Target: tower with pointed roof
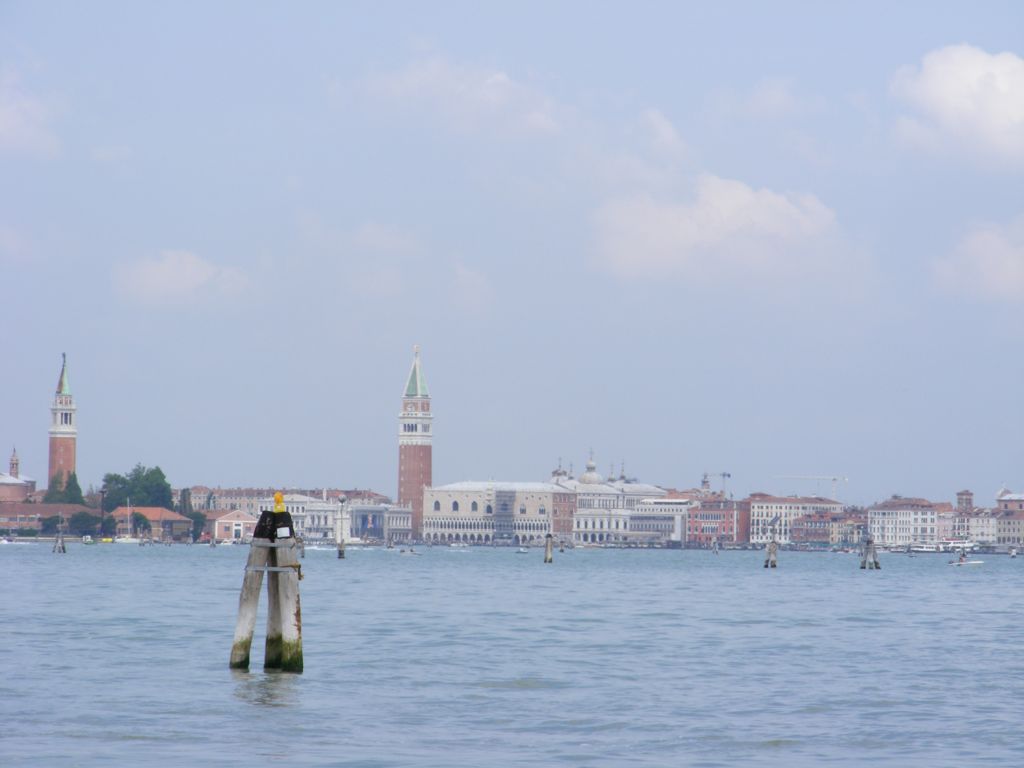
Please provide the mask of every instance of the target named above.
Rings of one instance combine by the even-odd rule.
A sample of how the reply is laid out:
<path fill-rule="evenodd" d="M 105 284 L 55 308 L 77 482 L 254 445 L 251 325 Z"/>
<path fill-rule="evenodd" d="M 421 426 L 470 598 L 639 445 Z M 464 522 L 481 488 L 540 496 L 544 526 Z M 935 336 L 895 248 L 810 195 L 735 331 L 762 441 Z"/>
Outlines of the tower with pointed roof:
<path fill-rule="evenodd" d="M 14 446 L 9 464 L 9 472 L 10 476 L 16 479 L 19 477 L 20 471 L 20 461 L 15 447 Z"/>
<path fill-rule="evenodd" d="M 49 462 L 48 479 L 51 484 L 55 476 L 60 472 L 61 482 L 66 482 L 69 475 L 76 471 L 77 410 L 71 393 L 66 355 L 62 353 L 62 366 L 51 411 L 52 417 L 49 432 Z"/>
<path fill-rule="evenodd" d="M 414 349 L 414 359 L 402 399 L 402 408 L 399 417 L 399 465 L 398 504 L 412 506 L 412 538 L 416 540 L 422 538 L 423 522 L 423 490 L 432 485 L 432 417 L 430 397 L 422 370 L 418 345 Z"/>

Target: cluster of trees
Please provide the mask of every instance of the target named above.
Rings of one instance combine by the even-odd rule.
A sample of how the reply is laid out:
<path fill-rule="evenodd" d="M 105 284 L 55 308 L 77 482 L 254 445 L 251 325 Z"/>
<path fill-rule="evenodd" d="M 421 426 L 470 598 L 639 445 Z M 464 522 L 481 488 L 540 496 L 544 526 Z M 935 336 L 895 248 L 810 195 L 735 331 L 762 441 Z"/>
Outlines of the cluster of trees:
<path fill-rule="evenodd" d="M 106 473 L 103 478 L 102 513 L 109 513 L 122 506 L 173 508 L 171 487 L 159 466 L 151 468 L 138 464 L 126 474 Z M 110 536 L 116 532 L 116 522 L 112 516 L 79 511 L 65 521 L 69 535 L 80 536 L 84 534 Z M 43 503 L 63 503 L 85 505 L 85 500 L 75 473 L 70 473 L 66 482 L 59 471 L 51 480 Z M 206 515 L 193 509 L 189 493 L 185 491 L 178 511 L 193 521 L 193 536 L 199 539 L 206 522 Z M 52 535 L 58 532 L 61 520 L 58 515 L 41 518 L 41 534 Z M 151 524 L 142 513 L 132 512 L 132 526 L 135 532 L 151 531 Z"/>
<path fill-rule="evenodd" d="M 51 479 L 42 503 L 61 503 L 85 505 L 85 501 L 82 492 L 76 473 L 72 471 L 65 480 L 62 471 L 58 470 Z"/>
<path fill-rule="evenodd" d="M 110 512 L 121 506 L 127 506 L 130 500 L 132 506 L 147 506 L 173 509 L 171 488 L 162 470 L 158 467 L 148 468 L 138 463 L 132 470 L 125 475 L 110 473 L 103 476 L 103 488 L 106 492 L 103 503 L 104 511 Z"/>

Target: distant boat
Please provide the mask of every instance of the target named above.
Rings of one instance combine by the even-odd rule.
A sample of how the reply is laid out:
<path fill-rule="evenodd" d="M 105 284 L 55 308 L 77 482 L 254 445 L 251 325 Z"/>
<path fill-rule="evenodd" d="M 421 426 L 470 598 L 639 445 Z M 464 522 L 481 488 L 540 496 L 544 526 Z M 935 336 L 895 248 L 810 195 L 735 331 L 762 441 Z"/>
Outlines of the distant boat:
<path fill-rule="evenodd" d="M 141 544 L 142 540 L 138 537 L 126 536 L 121 537 L 115 537 L 113 541 L 118 544 Z"/>
<path fill-rule="evenodd" d="M 978 560 L 965 560 L 963 561 L 949 561 L 949 564 L 955 566 L 969 566 L 980 565 L 984 563 L 984 561 Z"/>
<path fill-rule="evenodd" d="M 1012 547 L 1009 553 L 1011 558 L 1016 558 L 1017 556 L 1017 551 L 1016 547 Z"/>
<path fill-rule="evenodd" d="M 96 543 L 92 536 L 86 534 L 81 537 L 81 543 L 84 545 L 93 545 Z"/>
<path fill-rule="evenodd" d="M 529 550 L 528 549 L 523 547 L 519 547 L 516 553 L 519 554 L 529 554 Z"/>

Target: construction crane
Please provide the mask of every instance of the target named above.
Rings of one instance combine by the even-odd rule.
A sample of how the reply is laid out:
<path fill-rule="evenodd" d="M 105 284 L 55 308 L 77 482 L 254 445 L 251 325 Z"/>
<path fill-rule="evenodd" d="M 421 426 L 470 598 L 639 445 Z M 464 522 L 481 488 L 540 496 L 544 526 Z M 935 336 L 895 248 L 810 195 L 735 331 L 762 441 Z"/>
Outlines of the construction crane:
<path fill-rule="evenodd" d="M 713 474 L 721 478 L 722 484 L 722 493 L 724 497 L 726 494 L 726 480 L 731 478 L 731 474 L 728 472 L 724 472 L 714 473 L 704 472 L 702 480 L 702 488 L 706 490 L 710 490 L 710 486 L 709 477 Z"/>
<path fill-rule="evenodd" d="M 776 476 L 776 479 L 793 479 L 802 480 L 827 481 L 831 482 L 832 486 L 832 493 L 831 498 L 837 501 L 838 485 L 841 482 L 848 483 L 850 478 L 841 476 Z"/>

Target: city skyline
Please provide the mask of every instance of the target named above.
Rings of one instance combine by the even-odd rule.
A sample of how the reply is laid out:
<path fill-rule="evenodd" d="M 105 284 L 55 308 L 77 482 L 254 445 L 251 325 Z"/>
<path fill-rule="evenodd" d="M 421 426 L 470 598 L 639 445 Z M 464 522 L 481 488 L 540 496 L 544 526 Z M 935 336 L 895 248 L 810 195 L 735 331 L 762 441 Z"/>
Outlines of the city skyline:
<path fill-rule="evenodd" d="M 394 424 L 412 345 L 422 345 L 438 428 L 432 480 L 545 479 L 559 458 L 580 470 L 591 448 L 602 473 L 609 464 L 660 486 L 692 487 L 704 472 L 730 472 L 730 492 L 827 493 L 831 483 L 781 480 L 783 476 L 849 477 L 840 499 L 868 505 L 896 493 L 948 500 L 966 486 L 982 501 L 1024 484 L 1018 444 L 1024 405 L 1014 386 L 1024 372 L 1024 206 L 1024 56 L 1017 3 L 957 6 L 861 4 L 850 8 L 650 6 L 647 13 L 586 5 L 404 8 L 402 14 L 314 3 L 287 14 L 232 3 L 205 10 L 202 25 L 187 7 L 67 6 L 60 12 L 17 1 L 0 8 L 0 270 L 5 291 L 1 439 L 18 450 L 21 472 L 45 486 L 47 413 L 58 356 L 67 351 L 78 409 L 77 467 L 83 488 L 137 463 L 161 466 L 174 485 L 368 486 L 395 496 Z"/>
<path fill-rule="evenodd" d="M 419 344 L 413 347 L 413 362 L 404 387 L 399 415 L 399 481 L 393 498 L 397 504 L 413 505 L 413 531 L 420 529 L 423 511 L 423 489 L 445 486 L 431 483 L 432 417 L 429 394 L 421 364 Z M 69 472 L 74 472 L 74 457 L 76 453 L 77 429 L 71 427 L 75 407 L 69 382 L 67 355 L 63 353 L 55 398 L 51 407 L 52 421 L 49 433 L 50 476 L 55 474 L 55 453 L 55 442 L 67 441 L 67 437 L 57 428 L 58 422 L 67 425 L 70 449 L 71 463 Z M 826 501 L 839 501 L 846 505 L 863 506 L 906 497 L 903 493 L 869 502 L 850 501 L 838 489 L 845 488 L 850 478 L 839 476 L 806 476 L 779 476 L 775 480 L 802 485 L 813 482 L 815 489 L 789 492 L 767 491 L 768 495 L 817 498 Z M 701 475 L 701 487 L 710 490 L 713 479 L 721 483 L 716 492 L 738 499 L 755 494 L 766 494 L 766 489 L 749 489 L 737 494 L 726 484 L 732 480 L 732 473 L 703 471 Z M 594 451 L 590 448 L 585 466 L 586 472 L 599 480 L 628 480 L 624 460 L 616 476 L 615 462 L 609 462 L 608 475 L 601 475 L 594 459 Z M 575 476 L 574 461 L 564 462 L 560 455 L 556 466 L 550 474 L 553 481 L 558 475 L 572 480 Z M 697 483 L 671 483 L 655 482 L 656 486 L 668 489 L 697 489 Z M 18 478 L 21 461 L 15 446 L 11 456 L 12 475 Z M 259 482 L 233 486 L 237 488 L 272 487 L 274 483 Z M 409 461 L 405 453 L 411 444 L 418 451 L 426 451 Z M 176 488 L 197 487 L 205 483 L 186 482 L 174 484 Z M 509 481 L 507 476 L 485 478 L 484 483 Z M 390 496 L 387 488 L 373 488 L 363 483 L 364 488 Z M 47 486 L 21 471 L 20 477 L 29 479 L 41 488 Z M 332 483 L 311 483 L 308 488 L 330 488 Z M 230 488 L 230 484 L 211 482 L 207 487 Z M 278 483 L 277 488 L 297 488 L 298 484 Z M 831 485 L 831 494 L 822 490 L 822 483 Z M 423 436 L 409 436 L 412 431 L 423 431 Z M 542 481 L 547 478 L 537 477 L 527 481 Z M 961 490 L 955 493 L 957 498 L 967 491 Z M 409 465 L 403 470 L 403 456 Z M 942 497 L 931 499 L 941 503 Z M 97 489 L 101 484 L 98 480 L 94 485 Z M 999 490 L 1007 491 L 1004 483 Z"/>

